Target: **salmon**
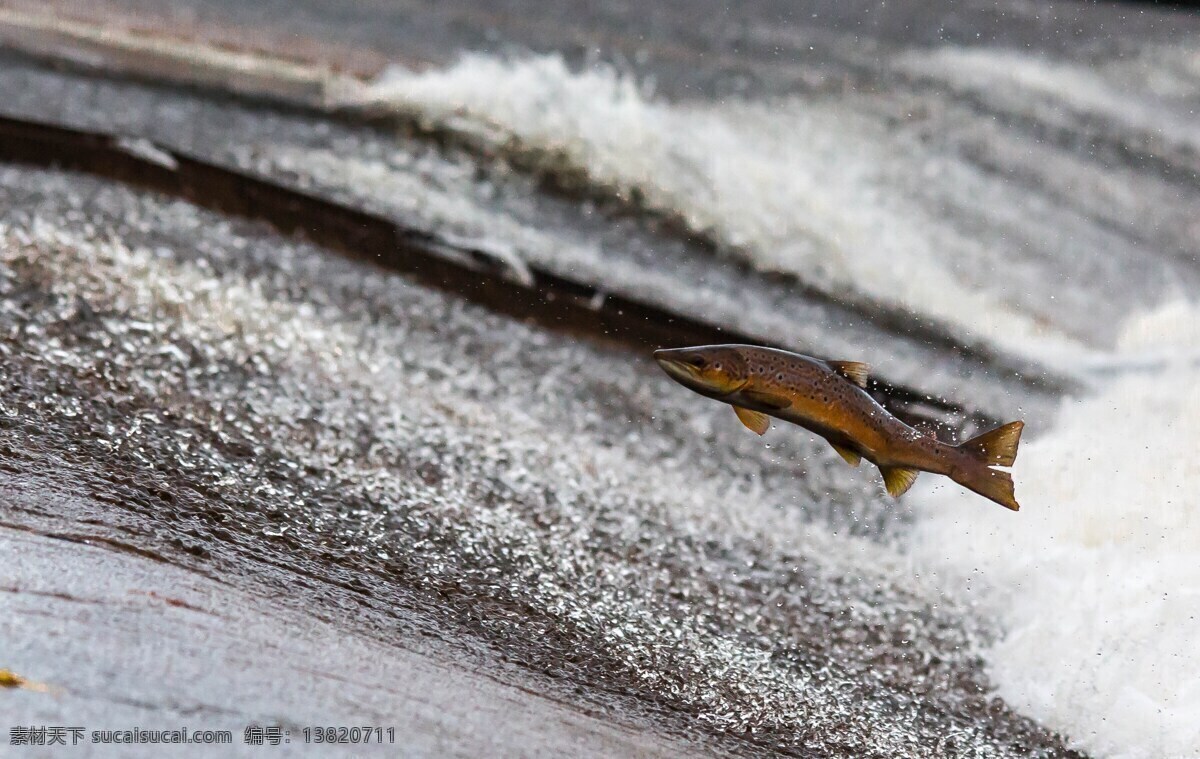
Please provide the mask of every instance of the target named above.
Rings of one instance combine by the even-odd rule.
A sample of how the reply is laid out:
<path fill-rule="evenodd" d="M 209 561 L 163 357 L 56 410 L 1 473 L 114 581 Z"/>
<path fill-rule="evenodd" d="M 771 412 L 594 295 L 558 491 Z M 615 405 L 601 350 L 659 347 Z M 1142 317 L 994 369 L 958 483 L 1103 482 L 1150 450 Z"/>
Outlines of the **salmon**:
<path fill-rule="evenodd" d="M 750 345 L 716 345 L 655 351 L 654 358 L 673 379 L 697 393 L 731 405 L 740 421 L 760 436 L 770 428 L 769 416 L 795 424 L 825 438 L 842 458 L 853 467 L 865 459 L 879 467 L 888 494 L 897 498 L 910 489 L 921 471 L 944 476 L 1010 510 L 1018 510 L 1011 473 L 993 468 L 1013 466 L 1024 424 L 1019 420 L 996 428 L 957 445 L 946 444 L 896 418 L 867 393 L 868 365 L 859 362 L 822 360 L 785 351 Z"/>

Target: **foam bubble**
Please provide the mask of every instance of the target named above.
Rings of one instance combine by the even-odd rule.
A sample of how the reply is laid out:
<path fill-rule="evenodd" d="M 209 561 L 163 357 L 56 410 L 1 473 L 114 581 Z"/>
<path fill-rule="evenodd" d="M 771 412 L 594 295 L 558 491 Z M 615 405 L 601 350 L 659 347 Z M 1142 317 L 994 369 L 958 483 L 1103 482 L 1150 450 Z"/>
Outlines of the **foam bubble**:
<path fill-rule="evenodd" d="M 935 567 L 946 592 L 975 598 L 997 615 L 1003 626 L 1002 636 L 986 653 L 989 671 L 1005 701 L 1070 737 L 1079 746 L 1101 757 L 1200 757 L 1200 543 L 1200 460 L 1196 456 L 1200 430 L 1200 368 L 1177 363 L 1160 372 L 1138 372 L 1116 377 L 1092 397 L 1065 402 L 1052 432 L 1025 445 L 1014 469 L 1022 511 L 1015 515 L 992 508 L 953 486 L 927 483 L 919 495 L 923 519 L 914 546 L 920 562 Z M 1194 344 L 1200 329 L 1200 307 L 1177 300 L 1124 326 L 1121 344 L 1130 351 Z"/>

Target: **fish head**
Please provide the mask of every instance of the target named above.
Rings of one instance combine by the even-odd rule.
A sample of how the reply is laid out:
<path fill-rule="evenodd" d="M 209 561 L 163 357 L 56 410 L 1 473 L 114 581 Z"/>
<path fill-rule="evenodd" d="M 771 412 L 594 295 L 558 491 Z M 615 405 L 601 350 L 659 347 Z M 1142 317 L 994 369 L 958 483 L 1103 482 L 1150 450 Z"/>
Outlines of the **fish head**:
<path fill-rule="evenodd" d="M 726 345 L 656 350 L 653 357 L 669 376 L 690 389 L 706 396 L 717 398 L 730 395 L 743 388 L 749 380 L 748 362 L 738 346 Z"/>

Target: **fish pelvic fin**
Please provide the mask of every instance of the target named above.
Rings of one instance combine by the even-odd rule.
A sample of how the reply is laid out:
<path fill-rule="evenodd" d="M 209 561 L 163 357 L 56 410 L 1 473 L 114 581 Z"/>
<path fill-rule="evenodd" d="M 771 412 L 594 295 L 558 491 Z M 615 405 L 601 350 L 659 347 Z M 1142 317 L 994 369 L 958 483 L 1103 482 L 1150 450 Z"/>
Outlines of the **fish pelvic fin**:
<path fill-rule="evenodd" d="M 732 406 L 738 418 L 746 427 L 760 436 L 766 433 L 770 425 L 769 419 L 767 415 L 762 413 L 737 406 Z"/>
<path fill-rule="evenodd" d="M 827 365 L 835 372 L 859 387 L 866 388 L 869 374 L 869 365 L 864 363 L 849 361 L 826 361 Z"/>
<path fill-rule="evenodd" d="M 861 455 L 854 451 L 839 444 L 831 443 L 835 451 L 852 467 L 857 467 L 861 460 Z"/>
<path fill-rule="evenodd" d="M 960 444 L 959 448 L 972 454 L 989 466 L 1012 466 L 1016 457 L 1021 435 L 1024 425 L 1023 421 L 1015 421 L 979 435 Z"/>
<path fill-rule="evenodd" d="M 1020 507 L 1015 498 L 1013 479 L 1010 472 L 992 469 L 985 466 L 980 466 L 968 476 L 954 478 L 957 482 L 971 490 L 1013 511 L 1018 511 Z"/>
<path fill-rule="evenodd" d="M 887 491 L 893 497 L 898 498 L 910 489 L 916 480 L 920 470 L 897 467 L 880 467 Z"/>

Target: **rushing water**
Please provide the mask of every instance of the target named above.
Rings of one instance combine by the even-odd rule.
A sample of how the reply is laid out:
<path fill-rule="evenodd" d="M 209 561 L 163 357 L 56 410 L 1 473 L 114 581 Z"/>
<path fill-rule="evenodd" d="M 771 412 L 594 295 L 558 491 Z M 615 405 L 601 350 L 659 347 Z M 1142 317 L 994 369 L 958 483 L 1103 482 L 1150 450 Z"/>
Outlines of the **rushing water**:
<path fill-rule="evenodd" d="M 630 75 L 603 66 L 574 73 L 556 56 L 512 60 L 475 55 L 446 70 L 417 73 L 389 70 L 376 85 L 376 98 L 455 130 L 478 132 L 499 149 L 543 151 L 560 171 L 580 170 L 594 183 L 660 212 L 679 216 L 688 228 L 763 269 L 786 272 L 831 292 L 904 308 L 916 319 L 937 322 L 965 342 L 981 340 L 1067 368 L 1112 343 L 1114 326 L 1130 311 L 1194 288 L 1200 273 L 1196 263 L 1195 186 L 1155 171 L 1113 166 L 1044 144 L 1023 120 L 1069 121 L 1067 114 L 1112 125 L 1117 140 L 1148 140 L 1183 172 L 1194 169 L 1200 134 L 1194 115 L 1200 81 L 1191 50 L 1162 50 L 1159 68 L 1140 58 L 1115 69 L 1110 77 L 1068 66 L 1019 58 L 1018 68 L 1004 52 L 977 53 L 952 48 L 900 54 L 893 70 L 923 77 L 885 94 L 855 91 L 835 96 L 668 103 L 654 98 Z M 1128 103 L 1122 92 L 1154 81 L 1160 90 Z M 983 101 L 963 103 L 960 89 Z"/>
<path fill-rule="evenodd" d="M 1151 346 L 1163 349 L 1157 361 L 1096 380 L 1096 396 L 1068 402 L 1045 437 L 1028 444 L 1017 471 L 1025 510 L 1019 520 L 997 513 L 963 516 L 972 499 L 949 485 L 927 493 L 913 561 L 945 560 L 950 578 L 977 572 L 971 594 L 993 603 L 1007 634 L 988 651 L 991 672 L 1010 701 L 1103 755 L 1183 756 L 1200 747 L 1200 667 L 1191 644 L 1200 634 L 1200 574 L 1196 573 L 1197 516 L 1195 343 L 1200 317 L 1189 297 L 1200 275 L 1196 160 L 1200 152 L 1200 49 L 1171 47 L 1080 65 L 1007 52 L 945 48 L 901 54 L 896 69 L 921 78 L 909 92 L 820 98 L 671 103 L 656 99 L 633 76 L 604 67 L 573 72 L 556 56 L 508 60 L 476 55 L 446 70 L 415 74 L 393 69 L 380 80 L 376 96 L 453 129 L 478 132 L 502 148 L 535 148 L 619 196 L 636 195 L 647 208 L 681 217 L 687 227 L 762 268 L 784 271 L 836 293 L 849 292 L 905 308 L 950 330 L 1085 376 L 1097 366 L 1117 366 Z M 1038 130 L 1067 129 L 1076 140 L 1083 122 L 1133 153 L 1122 161 L 1045 144 Z"/>
<path fill-rule="evenodd" d="M 667 102 L 639 84 L 635 74 L 601 66 L 575 71 L 555 56 L 509 59 L 474 55 L 447 69 L 417 73 L 392 69 L 377 83 L 376 98 L 448 128 L 478 135 L 503 150 L 540 150 L 553 170 L 584 172 L 588 181 L 668 215 L 760 268 L 789 272 L 807 283 L 905 309 L 967 340 L 980 340 L 1089 380 L 1096 392 L 1065 403 L 1048 432 L 1027 444 L 1016 471 L 1024 510 L 1019 517 L 971 510 L 972 497 L 945 483 L 926 484 L 913 555 L 915 565 L 940 565 L 947 593 L 980 599 L 1006 631 L 988 651 L 989 669 L 1009 701 L 1103 756 L 1185 756 L 1200 752 L 1200 666 L 1193 643 L 1200 635 L 1196 440 L 1200 439 L 1196 393 L 1200 304 L 1193 300 L 1200 271 L 1200 118 L 1200 47 L 1169 46 L 1077 63 L 996 50 L 948 47 L 899 53 L 891 70 L 913 78 L 897 91 L 820 97 Z"/>
<path fill-rule="evenodd" d="M 764 443 L 742 434 L 728 411 L 687 396 L 635 360 L 507 323 L 392 278 L 339 265 L 260 233 L 225 227 L 192 209 L 47 173 L 6 172 L 5 295 L 41 287 L 67 307 L 74 295 L 120 316 L 108 328 L 155 349 L 124 351 L 146 402 L 166 393 L 200 425 L 244 416 L 228 433 L 301 468 L 275 490 L 254 490 L 262 464 L 231 464 L 220 440 L 191 464 L 251 505 L 233 521 L 256 537 L 292 523 L 296 543 L 268 543 L 299 555 L 331 540 L 371 577 L 449 597 L 456 620 L 528 666 L 681 710 L 715 733 L 745 735 L 773 749 L 922 756 L 937 750 L 1003 756 L 1053 744 L 1010 714 L 991 722 L 972 690 L 991 687 L 1013 708 L 1100 757 L 1200 756 L 1200 565 L 1196 459 L 1200 260 L 1200 48 L 1181 41 L 1092 45 L 1082 54 L 944 45 L 859 44 L 819 33 L 820 60 L 797 61 L 786 86 L 763 83 L 723 97 L 677 87 L 661 94 L 637 63 L 570 62 L 558 53 L 471 54 L 436 68 L 391 67 L 353 107 L 397 114 L 442 145 L 113 84 L 55 83 L 87 97 L 57 105 L 57 118 L 136 131 L 434 229 L 773 338 L 879 364 L 880 373 L 1005 414 L 1034 414 L 1014 474 L 1023 511 L 1011 515 L 928 475 L 898 510 L 879 496 L 867 470 L 851 471 L 803 432 L 775 428 Z M 954 351 L 803 311 L 788 281 L 838 298 L 862 315 L 896 314 L 985 358 L 966 365 Z M 986 376 L 1008 372 L 1069 378 L 1077 389 L 1053 409 L 1030 390 Z M 9 109 L 36 115 L 51 74 L 8 72 Z M 47 350 L 81 371 L 96 360 L 94 343 L 46 340 L 22 346 L 32 364 Z M 47 426 L 88 415 L 60 398 L 39 409 Z M 120 242 L 96 243 L 96 227 L 116 229 Z M 116 115 L 104 109 L 111 98 L 133 106 Z"/>
<path fill-rule="evenodd" d="M 944 487 L 920 492 L 921 514 L 914 542 L 917 560 L 936 567 L 947 589 L 975 599 L 1003 622 L 1005 634 L 987 653 L 990 670 L 1006 700 L 1045 723 L 1056 726 L 1101 756 L 1194 756 L 1200 745 L 1197 635 L 1200 631 L 1200 566 L 1196 559 L 1200 522 L 1195 491 L 1200 482 L 1195 443 L 1200 433 L 1200 375 L 1197 371 L 1200 313 L 1194 303 L 1176 301 L 1127 324 L 1117 354 L 1130 360 L 1123 372 L 1105 381 L 1093 395 L 1065 402 L 1048 434 L 1027 444 L 1016 468 L 1023 504 L 1021 520 L 1000 520 L 992 513 L 964 519 L 962 495 Z"/>

